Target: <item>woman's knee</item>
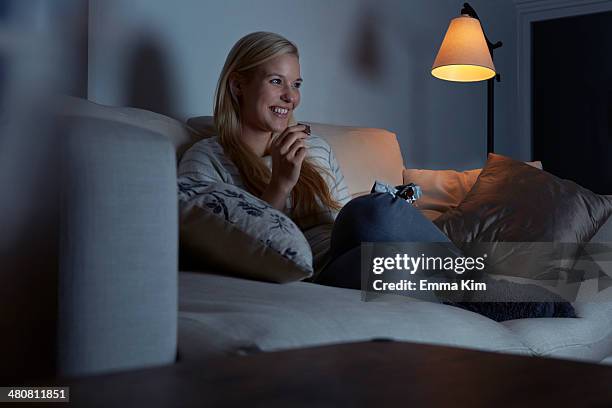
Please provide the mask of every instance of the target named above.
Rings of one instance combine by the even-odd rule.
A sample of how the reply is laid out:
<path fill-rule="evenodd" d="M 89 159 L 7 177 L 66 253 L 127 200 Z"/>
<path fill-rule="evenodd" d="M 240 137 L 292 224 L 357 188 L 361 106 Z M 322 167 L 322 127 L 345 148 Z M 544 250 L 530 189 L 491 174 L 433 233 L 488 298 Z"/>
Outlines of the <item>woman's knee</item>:
<path fill-rule="evenodd" d="M 387 193 L 374 193 L 355 198 L 345 205 L 341 210 L 337 218 L 340 222 L 347 222 L 351 223 L 357 220 L 364 222 L 375 222 L 387 216 L 391 207 L 395 205 L 394 201 L 399 200 Z"/>
<path fill-rule="evenodd" d="M 363 242 L 375 242 L 394 235 L 389 233 L 389 229 L 395 228 L 394 213 L 401 211 L 410 211 L 411 205 L 386 193 L 375 193 L 364 196 L 357 197 L 345 205 L 337 216 L 332 233 L 331 245 L 332 253 L 339 255 Z M 398 205 L 403 207 L 398 209 Z"/>
<path fill-rule="evenodd" d="M 419 211 L 404 200 L 385 193 L 374 193 L 355 198 L 345 205 L 337 216 L 336 223 L 352 230 L 356 229 L 369 231 L 374 227 L 379 227 L 390 222 L 398 222 L 414 216 L 420 216 Z"/>
<path fill-rule="evenodd" d="M 337 256 L 364 242 L 448 242 L 448 238 L 433 224 L 422 215 L 418 209 L 404 200 L 385 193 L 376 193 L 356 198 L 349 202 L 340 212 L 334 224 L 331 240 L 331 250 L 332 256 Z"/>

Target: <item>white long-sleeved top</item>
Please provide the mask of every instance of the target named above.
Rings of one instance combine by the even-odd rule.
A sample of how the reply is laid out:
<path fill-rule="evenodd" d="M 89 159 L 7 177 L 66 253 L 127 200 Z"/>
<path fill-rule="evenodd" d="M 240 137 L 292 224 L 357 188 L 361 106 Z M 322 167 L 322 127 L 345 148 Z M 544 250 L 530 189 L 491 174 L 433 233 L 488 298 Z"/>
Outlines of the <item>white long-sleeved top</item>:
<path fill-rule="evenodd" d="M 217 137 L 202 139 L 186 151 L 181 160 L 178 169 L 178 179 L 179 185 L 187 186 L 191 183 L 226 183 L 247 190 L 238 169 L 226 154 Z M 293 204 L 289 195 L 284 211 L 300 228 L 304 233 L 312 249 L 314 260 L 315 274 L 323 267 L 327 259 L 326 255 L 329 248 L 329 242 L 332 226 L 338 212 L 319 204 L 320 211 L 300 217 L 294 217 L 292 213 Z M 350 194 L 336 159 L 330 146 L 322 137 L 311 135 L 305 140 L 308 147 L 307 155 L 313 163 L 326 171 L 320 173 L 328 185 L 331 193 L 335 200 L 344 205 L 350 200 Z M 265 164 L 271 169 L 272 163 L 271 156 L 267 155 L 262 158 Z"/>

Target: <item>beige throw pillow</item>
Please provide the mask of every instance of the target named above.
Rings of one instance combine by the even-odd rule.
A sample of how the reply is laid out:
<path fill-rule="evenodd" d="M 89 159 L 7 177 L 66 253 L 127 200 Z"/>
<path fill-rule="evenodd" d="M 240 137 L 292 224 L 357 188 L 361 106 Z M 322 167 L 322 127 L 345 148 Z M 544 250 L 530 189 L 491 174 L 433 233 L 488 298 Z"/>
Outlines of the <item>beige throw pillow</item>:
<path fill-rule="evenodd" d="M 414 183 L 420 186 L 422 190 L 422 196 L 416 203 L 416 205 L 426 217 L 432 221 L 447 211 L 457 207 L 474 185 L 482 169 L 476 169 L 463 171 L 445 170 L 403 169 L 403 183 Z M 541 161 L 525 162 L 538 169 L 542 169 Z"/>

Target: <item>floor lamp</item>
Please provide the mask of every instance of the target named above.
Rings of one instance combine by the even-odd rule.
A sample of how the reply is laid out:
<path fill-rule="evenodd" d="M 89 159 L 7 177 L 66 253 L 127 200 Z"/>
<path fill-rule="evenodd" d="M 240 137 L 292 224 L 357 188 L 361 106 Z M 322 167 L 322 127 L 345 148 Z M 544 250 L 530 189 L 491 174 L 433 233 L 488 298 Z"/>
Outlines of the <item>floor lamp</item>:
<path fill-rule="evenodd" d="M 479 17 L 475 11 L 468 3 L 464 3 L 460 16 L 451 20 L 444 39 L 433 64 L 431 72 L 434 77 L 445 80 L 459 82 L 466 82 L 487 81 L 487 153 L 492 153 L 494 149 L 494 81 L 500 81 L 500 76 L 496 71 L 493 62 L 493 50 L 502 46 L 502 42 L 493 43 L 489 41 L 482 28 Z"/>

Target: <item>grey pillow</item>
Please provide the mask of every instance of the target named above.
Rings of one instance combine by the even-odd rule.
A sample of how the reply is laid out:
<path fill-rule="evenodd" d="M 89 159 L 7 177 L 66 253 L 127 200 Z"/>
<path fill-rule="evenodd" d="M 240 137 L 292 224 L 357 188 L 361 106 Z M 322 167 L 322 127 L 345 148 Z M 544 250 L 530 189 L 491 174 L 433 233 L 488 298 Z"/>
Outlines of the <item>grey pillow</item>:
<path fill-rule="evenodd" d="M 571 181 L 562 179 L 521 162 L 497 154 L 489 154 L 488 161 L 473 187 L 458 207 L 450 210 L 440 216 L 434 222 L 459 248 L 468 253 L 480 247 L 477 243 L 512 242 L 517 244 L 496 246 L 484 245 L 491 250 L 488 264 L 495 265 L 502 275 L 523 277 L 533 279 L 556 279 L 558 271 L 559 260 L 564 259 L 569 262 L 564 266 L 570 267 L 581 245 L 589 241 L 606 221 L 612 212 L 612 199 L 596 194 Z M 554 242 L 564 244 L 550 245 Z M 531 257 L 530 263 L 525 257 Z M 521 256 L 514 256 L 518 252 Z"/>
<path fill-rule="evenodd" d="M 179 184 L 180 232 L 180 242 L 182 253 L 187 255 L 192 263 L 220 268 L 222 272 L 246 278 L 282 283 L 309 278 L 313 273 L 311 249 L 303 234 L 291 219 L 262 200 L 235 186 L 223 183 L 203 183 L 195 181 L 187 184 Z"/>

